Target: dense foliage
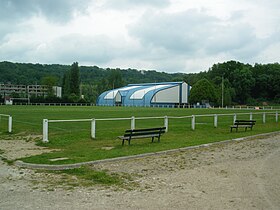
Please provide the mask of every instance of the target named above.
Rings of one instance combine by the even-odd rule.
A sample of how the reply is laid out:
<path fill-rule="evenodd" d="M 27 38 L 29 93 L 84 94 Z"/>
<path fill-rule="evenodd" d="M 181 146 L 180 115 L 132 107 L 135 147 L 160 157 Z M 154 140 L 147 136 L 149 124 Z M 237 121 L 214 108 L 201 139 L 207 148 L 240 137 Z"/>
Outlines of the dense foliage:
<path fill-rule="evenodd" d="M 212 101 L 210 102 L 217 101 L 217 99 L 216 92 L 213 84 L 211 83 L 206 79 L 202 79 L 200 80 L 194 84 L 190 92 L 189 102 L 193 104 L 198 103 L 196 102 L 208 101 L 206 102 Z"/>
<path fill-rule="evenodd" d="M 205 78 L 211 82 L 215 87 L 216 92 L 217 96 L 217 100 L 211 101 L 213 104 L 220 105 L 222 104 L 222 97 L 223 99 L 224 105 L 239 104 L 258 105 L 264 102 L 275 103 L 280 104 L 280 63 L 268 64 L 256 64 L 253 66 L 235 61 L 230 61 L 222 63 L 214 64 L 208 71 L 197 73 L 199 74 L 190 74 L 185 76 L 185 81 L 189 82 L 189 84 L 194 84 L 201 79 Z M 207 97 L 203 100 L 209 100 Z M 222 84 L 223 86 L 223 92 L 222 89 Z"/>
<path fill-rule="evenodd" d="M 73 63 L 72 66 L 54 64 L 50 65 L 14 63 L 5 61 L 0 63 L 0 83 L 25 84 L 41 84 L 56 85 L 64 87 L 64 98 L 59 101 L 69 101 L 69 95 L 76 96 L 81 94 L 85 96 L 85 101 L 90 102 L 94 102 L 99 94 L 106 90 L 133 83 L 159 82 L 176 81 L 185 81 L 192 86 L 200 80 L 207 79 L 213 85 L 216 96 L 216 99 L 206 98 L 203 100 L 208 100 L 214 104 L 221 105 L 223 100 L 223 105 L 240 104 L 256 105 L 263 102 L 280 103 L 280 63 L 268 64 L 257 64 L 253 65 L 245 64 L 235 61 L 231 61 L 215 64 L 207 71 L 203 71 L 199 73 L 192 73 L 188 74 L 178 73 L 171 74 L 163 72 L 158 72 L 154 70 L 150 70 L 146 71 L 133 69 L 105 69 L 94 66 L 82 66 L 78 67 L 78 63 Z M 79 76 L 71 76 L 80 82 L 80 87 L 79 92 L 68 91 L 66 87 L 70 88 L 70 84 L 65 84 L 70 81 L 71 70 L 76 66 L 79 70 Z M 201 99 L 191 98 L 196 101 Z"/>
<path fill-rule="evenodd" d="M 80 72 L 79 67 L 77 62 L 74 62 L 71 67 L 70 70 L 65 72 L 63 78 L 63 82 L 62 87 L 63 97 L 66 98 L 70 99 L 71 102 L 75 102 L 79 101 L 80 97 Z"/>

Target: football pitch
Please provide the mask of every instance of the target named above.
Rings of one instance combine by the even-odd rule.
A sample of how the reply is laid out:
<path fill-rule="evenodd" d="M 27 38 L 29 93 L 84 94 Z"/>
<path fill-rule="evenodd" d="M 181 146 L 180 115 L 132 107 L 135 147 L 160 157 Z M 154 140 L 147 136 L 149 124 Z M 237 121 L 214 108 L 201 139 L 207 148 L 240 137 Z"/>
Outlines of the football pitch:
<path fill-rule="evenodd" d="M 126 107 L 96 107 L 66 106 L 0 106 L 0 113 L 13 116 L 13 130 L 12 134 L 7 134 L 7 118 L 1 117 L 0 122 L 0 139 L 12 139 L 16 136 L 22 136 L 23 140 L 26 136 L 40 136 L 35 139 L 37 145 L 58 149 L 58 151 L 27 158 L 23 161 L 38 163 L 53 164 L 62 164 L 82 162 L 116 157 L 160 151 L 220 141 L 276 131 L 279 131 L 279 122 L 276 123 L 275 110 L 266 110 L 265 123 L 263 121 L 263 110 L 220 109 L 189 109 L 167 108 L 148 108 Z M 164 116 L 168 116 L 168 132 L 163 135 L 160 142 L 151 143 L 151 139 L 142 139 L 132 140 L 131 145 L 121 146 L 121 140 L 117 140 L 117 136 L 123 135 L 124 131 L 130 128 L 131 124 L 130 119 L 122 120 L 108 120 L 96 121 L 96 139 L 91 138 L 91 122 L 61 122 L 49 123 L 48 128 L 48 135 L 49 143 L 42 143 L 42 139 L 43 119 L 54 120 L 100 119 L 115 118 L 131 118 L 133 115 L 135 118 L 146 117 L 163 117 L 156 119 L 137 119 L 135 122 L 135 128 L 142 128 L 159 127 L 164 125 Z M 230 132 L 229 126 L 233 124 L 233 113 L 237 113 L 237 119 L 249 119 L 251 113 L 257 122 L 253 129 L 246 132 L 242 129 L 237 132 Z M 196 114 L 195 130 L 192 130 L 192 124 L 191 117 L 179 118 L 183 116 L 191 116 Z M 214 119 L 213 114 L 218 114 L 218 126 L 214 128 Z M 50 159 L 67 157 L 61 161 L 51 162 Z"/>

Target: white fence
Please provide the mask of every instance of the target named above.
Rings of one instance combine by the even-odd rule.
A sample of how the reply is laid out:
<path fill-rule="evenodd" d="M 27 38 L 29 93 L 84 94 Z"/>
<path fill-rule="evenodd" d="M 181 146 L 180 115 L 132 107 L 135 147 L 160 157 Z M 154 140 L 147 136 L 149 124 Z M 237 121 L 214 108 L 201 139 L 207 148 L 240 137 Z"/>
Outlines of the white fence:
<path fill-rule="evenodd" d="M 237 118 L 237 115 L 249 115 L 249 119 L 251 120 L 253 119 L 253 115 L 262 115 L 262 122 L 266 124 L 266 117 L 267 115 L 271 115 L 275 116 L 275 122 L 278 122 L 278 117 L 279 115 L 277 110 L 276 112 L 248 113 L 243 113 L 221 114 L 214 114 L 202 115 L 180 116 L 177 117 L 173 116 L 151 117 L 135 117 L 133 116 L 129 118 L 118 118 L 90 119 L 83 119 L 61 120 L 53 120 L 43 119 L 43 142 L 48 142 L 48 125 L 49 123 L 70 122 L 90 122 L 91 124 L 91 138 L 95 139 L 96 137 L 96 127 L 97 121 L 115 121 L 130 120 L 130 127 L 131 129 L 135 129 L 136 125 L 136 120 L 155 119 L 163 119 L 163 126 L 166 127 L 166 132 L 168 131 L 169 121 L 169 119 L 182 119 L 187 118 L 191 119 L 191 130 L 195 130 L 196 123 L 196 119 L 199 117 L 212 117 L 214 118 L 213 123 L 214 127 L 218 127 L 218 117 L 221 116 L 232 116 L 233 118 L 233 124 Z"/>
<path fill-rule="evenodd" d="M 21 105 L 41 106 L 99 106 L 94 103 L 37 103 L 19 102 L 15 102 L 14 105 Z M 279 110 L 280 108 L 280 106 L 243 106 L 237 105 L 235 106 L 223 106 L 225 107 L 217 106 L 216 107 L 212 106 L 211 108 L 216 109 L 240 109 L 245 110 L 243 109 L 250 110 L 260 110 L 258 109 L 267 110 Z M 205 105 L 175 105 L 165 105 L 155 104 L 157 105 L 146 106 L 144 107 L 163 108 L 206 108 Z M 128 105 L 124 107 L 137 107 L 136 105 Z M 0 103 L 0 107 L 2 105 L 6 105 L 4 103 Z M 122 106 L 117 104 L 113 106 Z M 108 105 L 99 105 L 102 106 L 110 106 Z M 142 107 L 143 106 L 138 106 L 138 107 Z"/>
<path fill-rule="evenodd" d="M 2 123 L 2 118 L 8 118 L 8 132 L 11 133 L 12 131 L 12 116 L 4 114 L 0 114 L 0 123 Z"/>

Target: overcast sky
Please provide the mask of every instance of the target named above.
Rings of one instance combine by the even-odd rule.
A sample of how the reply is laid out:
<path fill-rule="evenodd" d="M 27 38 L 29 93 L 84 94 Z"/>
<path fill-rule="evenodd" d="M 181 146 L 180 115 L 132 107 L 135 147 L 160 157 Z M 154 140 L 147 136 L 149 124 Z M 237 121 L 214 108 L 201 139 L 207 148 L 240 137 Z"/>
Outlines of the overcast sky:
<path fill-rule="evenodd" d="M 192 73 L 208 70 L 214 63 L 235 60 L 245 63 L 272 63 L 280 61 L 280 0 L 274 0 L 126 0 L 0 0 L 0 61 L 24 62 L 51 64 L 71 64 L 76 61 L 81 65 L 95 65 L 105 68 L 124 68 L 153 69 L 158 71 Z"/>

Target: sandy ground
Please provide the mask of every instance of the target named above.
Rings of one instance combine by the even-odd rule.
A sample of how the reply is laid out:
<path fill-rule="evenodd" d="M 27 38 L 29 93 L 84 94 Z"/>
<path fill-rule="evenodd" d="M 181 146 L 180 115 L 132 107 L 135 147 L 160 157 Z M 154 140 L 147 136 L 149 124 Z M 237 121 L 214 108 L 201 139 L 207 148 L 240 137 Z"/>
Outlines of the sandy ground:
<path fill-rule="evenodd" d="M 96 170 L 106 169 L 111 172 L 131 174 L 135 179 L 131 182 L 132 190 L 98 186 L 90 187 L 78 187 L 70 189 L 64 187 L 49 185 L 59 175 L 37 173 L 32 170 L 19 168 L 7 165 L 4 161 L 0 161 L 0 210 L 13 209 L 214 209 L 261 209 L 280 210 L 280 133 L 261 138 L 242 141 L 237 141 L 219 145 L 215 145 L 205 148 L 194 149 L 169 155 L 163 155 L 109 163 L 104 163 L 92 166 Z M 36 153 L 46 152 L 42 148 L 36 147 L 33 142 L 0 140 L 1 158 L 13 159 Z"/>

